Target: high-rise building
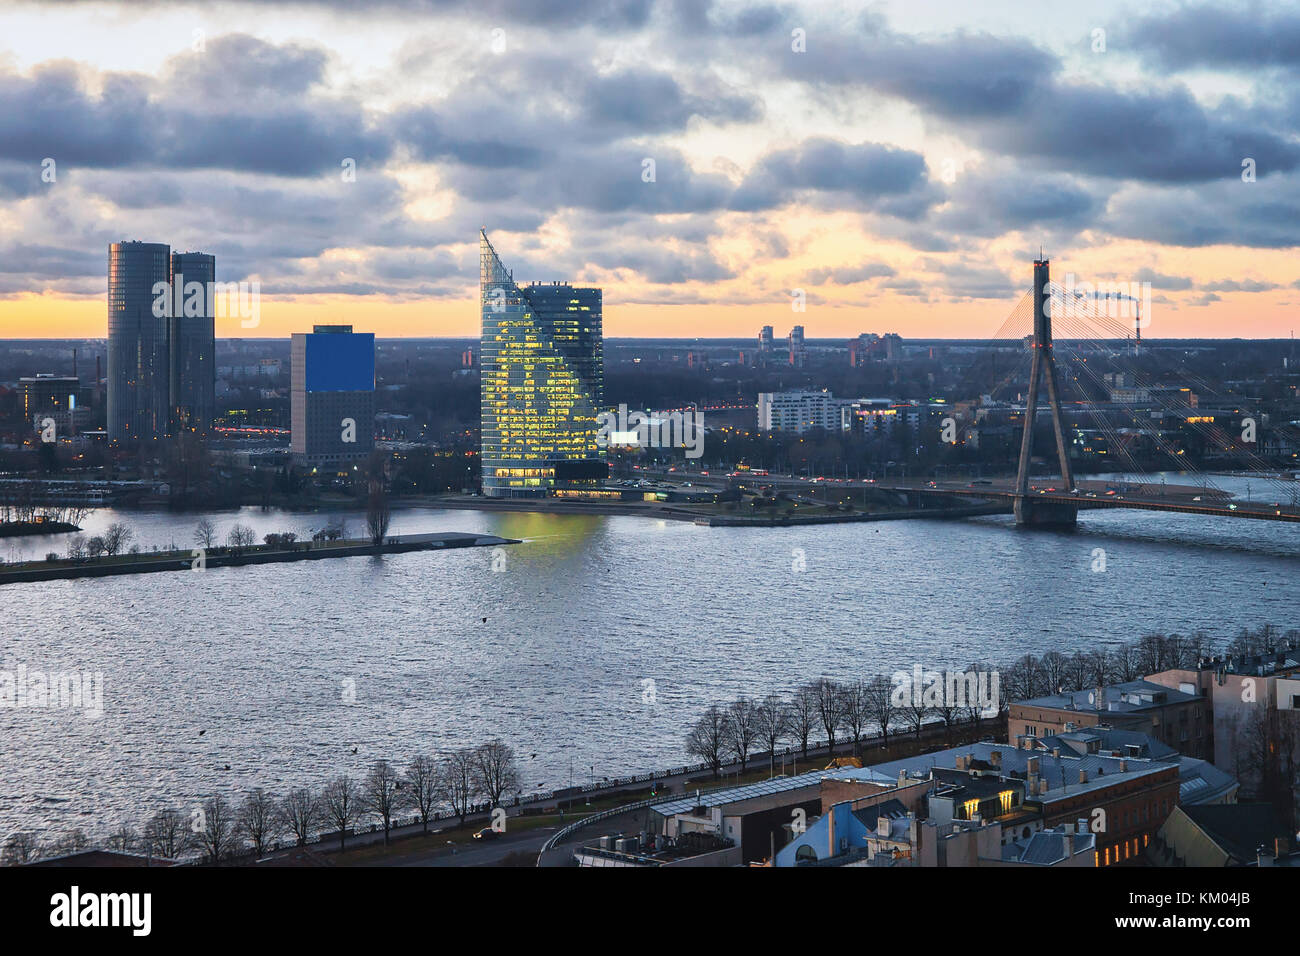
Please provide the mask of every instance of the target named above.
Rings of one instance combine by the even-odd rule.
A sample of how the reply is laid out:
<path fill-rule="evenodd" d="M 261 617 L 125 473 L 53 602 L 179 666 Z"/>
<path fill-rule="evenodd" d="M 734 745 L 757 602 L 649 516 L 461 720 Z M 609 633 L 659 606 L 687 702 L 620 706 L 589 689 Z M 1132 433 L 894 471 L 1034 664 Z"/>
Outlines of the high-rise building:
<path fill-rule="evenodd" d="M 579 288 L 563 283 L 517 285 L 496 254 L 484 231 L 480 235 L 482 332 L 480 354 L 481 382 L 481 445 L 483 494 L 496 497 L 541 497 L 556 492 L 594 490 L 608 475 L 608 466 L 597 440 L 600 430 L 597 418 L 604 405 L 602 312 L 602 291 L 597 288 Z"/>
<path fill-rule="evenodd" d="M 107 430 L 110 441 L 153 440 L 167 435 L 169 416 L 169 381 L 168 318 L 155 309 L 155 284 L 170 282 L 170 248 L 165 244 L 132 241 L 112 243 L 108 250 L 108 377 Z"/>
<path fill-rule="evenodd" d="M 759 393 L 757 403 L 758 429 L 762 431 L 782 431 L 800 433 L 818 429 L 829 431 L 842 431 L 841 407 L 849 404 L 849 400 L 837 399 L 827 390 L 815 391 L 793 391 Z"/>
<path fill-rule="evenodd" d="M 761 328 L 758 339 L 759 349 L 760 353 L 769 353 L 773 350 L 774 340 L 774 331 L 772 326 L 768 325 Z"/>
<path fill-rule="evenodd" d="M 354 333 L 351 325 L 316 325 L 312 333 L 293 333 L 291 344 L 291 453 L 296 464 L 315 466 L 336 466 L 364 461 L 374 449 L 374 420 L 375 346 L 373 333 Z"/>
<path fill-rule="evenodd" d="M 804 367 L 806 356 L 804 336 L 804 326 L 794 326 L 788 336 L 789 364 L 794 367 Z"/>
<path fill-rule="evenodd" d="M 169 352 L 170 432 L 191 431 L 204 435 L 210 430 L 215 412 L 215 367 L 214 310 L 215 256 L 201 253 L 176 253 L 171 256 L 171 281 L 173 289 L 173 313 L 169 320 Z M 178 299 L 182 308 L 174 308 Z"/>

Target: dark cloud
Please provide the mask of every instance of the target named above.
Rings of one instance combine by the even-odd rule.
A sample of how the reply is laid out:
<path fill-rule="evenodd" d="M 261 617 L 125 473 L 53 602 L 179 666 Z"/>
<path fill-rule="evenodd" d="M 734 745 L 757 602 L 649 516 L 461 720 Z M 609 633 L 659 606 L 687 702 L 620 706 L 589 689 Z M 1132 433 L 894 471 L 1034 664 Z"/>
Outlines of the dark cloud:
<path fill-rule="evenodd" d="M 1057 58 L 1024 39 L 964 33 L 924 41 L 883 31 L 854 37 L 826 36 L 814 57 L 812 35 L 807 54 L 782 54 L 780 62 L 787 75 L 811 84 L 870 88 L 911 102 L 927 116 L 944 121 L 973 144 L 993 154 L 1040 162 L 1053 170 L 1115 179 L 1173 183 L 1210 181 L 1238 174 L 1243 157 L 1253 157 L 1270 170 L 1290 170 L 1300 165 L 1300 148 L 1290 134 L 1269 128 L 1276 118 L 1271 111 L 1252 111 L 1230 98 L 1212 109 L 1201 104 L 1181 85 L 1124 89 L 1064 78 Z"/>
<path fill-rule="evenodd" d="M 891 277 L 896 274 L 895 269 L 884 263 L 868 262 L 852 266 L 814 270 L 808 274 L 807 282 L 818 285 L 828 282 L 841 285 L 856 284 L 883 277 Z"/>
<path fill-rule="evenodd" d="M 89 92 L 78 69 L 69 63 L 39 65 L 30 77 L 0 72 L 0 157 L 29 162 L 51 156 L 63 167 L 228 169 L 288 176 L 305 176 L 338 169 L 345 157 L 361 162 L 383 162 L 392 151 L 387 139 L 369 128 L 359 106 L 308 91 L 320 74 L 321 60 L 298 47 L 278 48 L 243 35 L 211 39 L 207 52 L 181 54 L 177 85 L 169 84 L 170 68 L 158 79 L 131 74 L 104 74 L 99 94 Z M 223 93 L 224 64 L 231 64 L 235 94 Z M 239 62 L 246 54 L 256 62 L 256 70 Z M 265 84 L 286 81 L 289 91 Z"/>
<path fill-rule="evenodd" d="M 1057 59 L 1024 39 L 962 33 L 938 40 L 924 41 L 883 31 L 856 36 L 810 30 L 805 53 L 783 52 L 781 62 L 788 77 L 814 84 L 863 85 L 908 100 L 936 116 L 962 120 L 1021 113 L 1046 86 L 1059 67 Z"/>
<path fill-rule="evenodd" d="M 1300 174 L 1287 173 L 1244 184 L 1239 178 L 1194 187 L 1126 188 L 1113 197 L 1101 225 L 1113 235 L 1175 246 L 1198 247 L 1223 244 L 1259 248 L 1286 248 L 1300 245 Z"/>
<path fill-rule="evenodd" d="M 1119 32 L 1119 40 L 1165 69 L 1174 72 L 1206 67 L 1247 70 L 1253 73 L 1266 66 L 1300 67 L 1300 11 L 1293 6 L 1252 2 L 1248 3 L 1204 3 L 1184 4 L 1165 12 L 1139 16 Z"/>
<path fill-rule="evenodd" d="M 1202 284 L 1198 287 L 1204 290 L 1214 292 L 1235 292 L 1256 293 L 1270 291 L 1283 287 L 1279 284 L 1274 282 L 1246 279 L 1242 280 L 1232 279 L 1224 279 Z"/>
<path fill-rule="evenodd" d="M 1090 227 L 1105 209 L 1106 191 L 1068 175 L 1042 173 L 1007 161 L 994 161 L 963 171 L 949 188 L 949 203 L 931 219 L 937 229 L 956 234 L 995 237 L 1015 230 L 1040 235 L 1049 229 L 1059 238 L 1062 231 L 1076 231 Z"/>
<path fill-rule="evenodd" d="M 747 175 L 731 199 L 730 208 L 740 211 L 752 211 L 776 207 L 813 194 L 835 194 L 838 202 L 849 198 L 858 209 L 869 209 L 901 218 L 911 219 L 920 216 L 939 199 L 939 192 L 930 181 L 924 159 L 919 153 L 890 146 L 871 143 L 852 144 L 825 138 L 813 138 L 791 148 L 778 150 L 763 157 Z"/>

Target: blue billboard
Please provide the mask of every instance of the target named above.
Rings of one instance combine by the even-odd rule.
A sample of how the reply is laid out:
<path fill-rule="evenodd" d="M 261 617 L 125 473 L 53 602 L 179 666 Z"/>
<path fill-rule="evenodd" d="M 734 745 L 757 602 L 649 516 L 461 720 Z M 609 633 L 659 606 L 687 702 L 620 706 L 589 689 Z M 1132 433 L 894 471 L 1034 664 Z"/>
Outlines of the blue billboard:
<path fill-rule="evenodd" d="M 373 333 L 314 333 L 306 335 L 305 356 L 305 387 L 307 391 L 373 391 L 375 378 L 375 350 Z"/>

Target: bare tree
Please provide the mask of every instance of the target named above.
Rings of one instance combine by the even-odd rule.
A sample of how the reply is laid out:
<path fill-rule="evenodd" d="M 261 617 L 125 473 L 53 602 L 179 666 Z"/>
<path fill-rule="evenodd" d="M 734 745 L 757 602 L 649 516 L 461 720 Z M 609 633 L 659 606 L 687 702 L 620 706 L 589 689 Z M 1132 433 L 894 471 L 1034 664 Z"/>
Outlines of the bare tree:
<path fill-rule="evenodd" d="M 925 719 L 932 714 L 932 707 L 925 703 L 924 689 L 914 686 L 909 689 L 900 711 L 907 725 L 912 728 L 918 740 L 921 735 Z"/>
<path fill-rule="evenodd" d="M 216 865 L 233 854 L 236 848 L 236 814 L 224 797 L 217 795 L 204 802 L 202 806 L 201 826 L 194 837 L 207 858 Z"/>
<path fill-rule="evenodd" d="M 41 854 L 40 841 L 35 833 L 28 831 L 22 831 L 11 834 L 7 839 L 3 848 L 3 858 L 6 865 L 14 866 L 29 863 L 39 858 Z"/>
<path fill-rule="evenodd" d="M 836 732 L 842 723 L 843 715 L 843 704 L 840 684 L 825 678 L 813 682 L 808 688 L 815 702 L 816 714 L 827 737 L 830 752 L 832 756 L 835 748 Z"/>
<path fill-rule="evenodd" d="M 96 535 L 89 538 L 85 544 L 86 554 L 89 558 L 96 559 L 105 553 L 106 549 L 106 544 L 105 539 L 101 536 Z"/>
<path fill-rule="evenodd" d="M 1069 659 L 1066 671 L 1066 680 L 1064 686 L 1065 691 L 1076 691 L 1084 689 L 1088 686 L 1091 665 L 1088 655 L 1081 651 L 1077 651 Z"/>
<path fill-rule="evenodd" d="M 939 686 L 941 691 L 937 696 L 939 701 L 931 707 L 931 712 L 938 715 L 944 724 L 945 732 L 945 741 L 948 746 L 952 746 L 952 730 L 960 709 L 954 695 L 948 694 L 947 689 L 954 684 L 950 677 L 950 672 L 944 671 L 939 675 L 941 682 Z"/>
<path fill-rule="evenodd" d="M 212 521 L 205 517 L 200 519 L 196 525 L 193 538 L 196 544 L 201 548 L 208 550 L 213 549 L 216 538 L 216 528 Z"/>
<path fill-rule="evenodd" d="M 258 859 L 262 858 L 268 845 L 273 842 L 281 830 L 281 824 L 275 798 L 261 788 L 257 788 L 246 795 L 237 812 L 237 828 L 251 843 Z"/>
<path fill-rule="evenodd" d="M 757 708 L 753 701 L 743 696 L 728 706 L 726 715 L 727 719 L 728 743 L 733 754 L 740 763 L 742 774 L 747 768 L 748 756 L 754 745 L 761 738 Z"/>
<path fill-rule="evenodd" d="M 164 859 L 176 859 L 187 847 L 191 837 L 184 817 L 177 810 L 167 809 L 158 812 L 145 824 L 143 838 L 150 852 Z"/>
<path fill-rule="evenodd" d="M 1041 696 L 1044 684 L 1040 662 L 1034 655 L 1026 654 L 1020 658 L 1007 669 L 1005 677 L 1009 696 L 1014 700 L 1028 700 Z"/>
<path fill-rule="evenodd" d="M 1125 682 L 1137 679 L 1141 674 L 1136 650 L 1132 645 L 1122 644 L 1116 647 L 1111 655 L 1111 659 L 1113 667 L 1113 678 L 1121 682 Z"/>
<path fill-rule="evenodd" d="M 720 775 L 722 756 L 728 740 L 730 729 L 727 713 L 715 705 L 710 705 L 689 732 L 686 739 L 686 752 L 692 756 L 697 757 L 709 766 L 715 778 Z"/>
<path fill-rule="evenodd" d="M 109 849 L 119 852 L 125 853 L 132 852 L 139 841 L 139 836 L 135 829 L 128 824 L 122 824 L 109 835 L 106 842 Z"/>
<path fill-rule="evenodd" d="M 386 488 L 383 477 L 370 479 L 367 506 L 367 529 L 373 545 L 378 546 L 382 544 L 387 534 L 391 519 L 391 511 Z"/>
<path fill-rule="evenodd" d="M 375 763 L 363 782 L 360 794 L 360 804 L 365 811 L 378 817 L 383 825 L 385 846 L 389 843 L 392 817 L 401 805 L 401 778 L 389 762 L 381 759 Z"/>
<path fill-rule="evenodd" d="M 871 710 L 868 704 L 868 685 L 860 680 L 854 680 L 841 687 L 842 722 L 845 729 L 851 737 L 853 745 L 853 753 L 855 757 L 860 755 L 860 742 L 871 719 Z"/>
<path fill-rule="evenodd" d="M 133 537 L 133 532 L 128 526 L 121 522 L 114 522 L 108 526 L 103 535 L 104 549 L 108 555 L 115 556 L 120 553 Z"/>
<path fill-rule="evenodd" d="M 280 801 L 278 809 L 279 817 L 285 829 L 293 834 L 299 847 L 305 846 L 313 831 L 322 816 L 320 801 L 306 788 L 297 788 L 292 790 Z"/>
<path fill-rule="evenodd" d="M 461 749 L 450 754 L 439 763 L 439 788 L 444 798 L 452 807 L 453 811 L 458 815 L 463 826 L 471 804 L 476 793 L 477 777 L 475 752 L 470 749 Z"/>
<path fill-rule="evenodd" d="M 1044 690 L 1050 694 L 1058 694 L 1067 682 L 1068 660 L 1065 656 L 1054 650 L 1045 653 L 1040 661 L 1040 668 L 1044 683 Z"/>
<path fill-rule="evenodd" d="M 87 540 L 85 535 L 79 534 L 75 534 L 68 540 L 67 551 L 68 558 L 72 560 L 80 560 L 86 557 L 86 548 Z"/>
<path fill-rule="evenodd" d="M 875 723 L 880 730 L 883 744 L 887 746 L 890 725 L 896 713 L 893 697 L 893 686 L 891 681 L 883 675 L 875 675 L 867 682 L 865 690 L 866 697 L 865 706 L 870 720 Z"/>
<path fill-rule="evenodd" d="M 406 783 L 409 790 L 409 799 L 418 810 L 424 833 L 428 832 L 429 820 L 439 799 L 438 770 L 436 762 L 428 756 L 418 755 L 409 762 L 406 774 Z"/>
<path fill-rule="evenodd" d="M 769 770 L 771 776 L 775 774 L 775 751 L 778 744 L 789 733 L 789 717 L 786 703 L 777 695 L 768 695 L 755 708 L 755 720 L 759 737 L 767 747 L 769 754 Z"/>
<path fill-rule="evenodd" d="M 227 537 L 227 543 L 230 548 L 237 550 L 253 546 L 256 540 L 255 532 L 248 526 L 236 524 L 229 531 Z"/>
<path fill-rule="evenodd" d="M 809 685 L 803 685 L 797 689 L 788 703 L 787 710 L 791 732 L 800 745 L 802 758 L 807 758 L 809 740 L 817 718 L 816 698 L 810 691 Z"/>
<path fill-rule="evenodd" d="M 490 803 L 494 806 L 499 806 L 504 795 L 513 790 L 517 791 L 520 787 L 520 780 L 513 749 L 502 743 L 499 739 L 482 745 L 475 750 L 475 779 L 478 790 L 488 797 Z"/>
<path fill-rule="evenodd" d="M 322 804 L 326 819 L 337 828 L 340 850 L 344 850 L 347 832 L 355 822 L 360 812 L 359 797 L 356 785 L 350 776 L 343 774 L 331 781 L 326 787 L 322 796 Z"/>

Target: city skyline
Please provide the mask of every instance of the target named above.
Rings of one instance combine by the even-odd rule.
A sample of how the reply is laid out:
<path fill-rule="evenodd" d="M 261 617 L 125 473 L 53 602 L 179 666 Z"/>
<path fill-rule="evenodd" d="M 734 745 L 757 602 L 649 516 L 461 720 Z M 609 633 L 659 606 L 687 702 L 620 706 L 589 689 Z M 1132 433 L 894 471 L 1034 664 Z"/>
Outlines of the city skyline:
<path fill-rule="evenodd" d="M 449 2 L 412 33 L 401 3 L 382 3 L 364 22 L 327 4 L 242 6 L 239 33 L 194 7 L 17 4 L 0 14 L 6 36 L 36 35 L 3 57 L 0 97 L 8 106 L 0 149 L 0 204 L 15 225 L 1 236 L 0 336 L 97 336 L 102 328 L 97 249 L 122 237 L 163 235 L 221 256 L 225 279 L 262 283 L 262 310 L 256 327 L 218 316 L 217 336 L 282 337 L 317 324 L 352 322 L 385 337 L 472 336 L 476 328 L 473 231 L 482 225 L 511 245 L 524 280 L 568 279 L 605 289 L 609 337 L 749 337 L 759 326 L 804 324 L 812 338 L 851 338 L 864 328 L 895 329 L 905 337 L 987 338 L 1030 281 L 1029 262 L 1040 250 L 1083 281 L 1150 281 L 1154 295 L 1150 337 L 1288 337 L 1300 274 L 1292 258 L 1300 160 L 1284 104 L 1295 101 L 1294 62 L 1268 38 L 1296 29 L 1300 14 L 1229 4 L 1195 4 L 1139 15 L 1114 2 L 1083 10 L 1041 9 L 1031 24 L 1008 2 L 973 11 L 943 2 L 857 11 L 799 5 L 740 8 L 630 3 L 605 13 L 579 6 L 562 14 L 573 45 L 589 54 L 576 62 L 544 52 L 548 23 L 523 4 L 501 2 L 484 8 Z M 792 291 L 803 290 L 807 312 L 791 314 Z M 1254 71 L 1257 49 L 1271 69 Z"/>

